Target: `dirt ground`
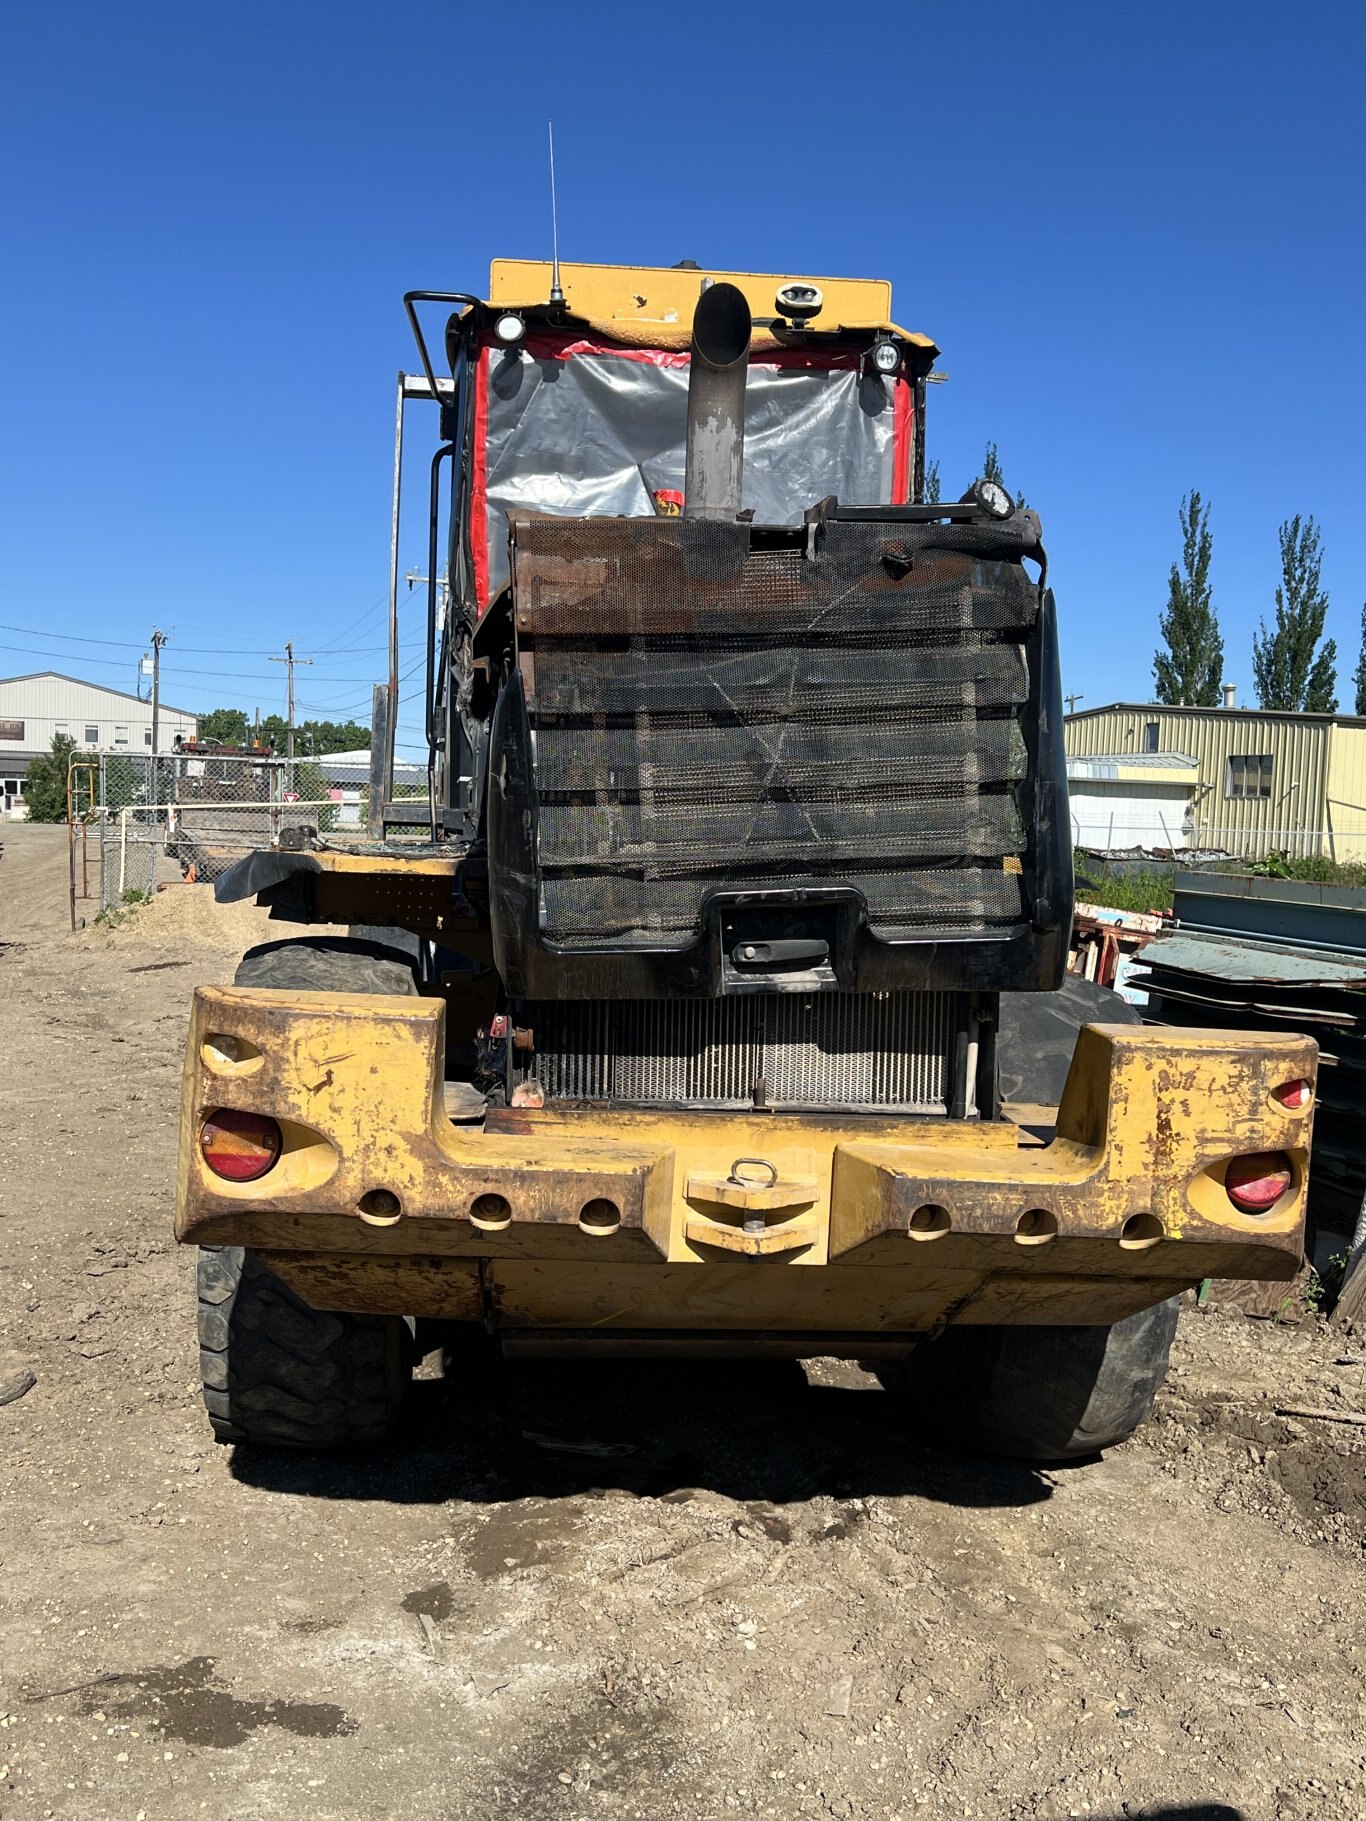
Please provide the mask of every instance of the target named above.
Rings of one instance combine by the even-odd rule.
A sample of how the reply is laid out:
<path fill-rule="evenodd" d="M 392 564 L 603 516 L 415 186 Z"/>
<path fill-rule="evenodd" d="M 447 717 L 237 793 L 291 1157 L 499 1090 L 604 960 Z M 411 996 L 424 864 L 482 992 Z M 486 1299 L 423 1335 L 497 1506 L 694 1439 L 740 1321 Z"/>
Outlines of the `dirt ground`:
<path fill-rule="evenodd" d="M 67 931 L 64 830 L 7 826 L 0 870 L 0 1389 L 27 1370 L 37 1385 L 0 1409 L 0 1819 L 452 1821 L 473 1815 L 571 1821 L 817 1817 L 872 1821 L 926 1817 L 1366 1817 L 1366 1721 L 1361 1710 L 1365 1429 L 1275 1416 L 1276 1402 L 1342 1410 L 1366 1408 L 1366 1349 L 1311 1317 L 1291 1328 L 1188 1307 L 1158 1416 L 1134 1443 L 1090 1464 L 1047 1473 L 933 1453 L 906 1440 L 893 1399 L 852 1365 L 522 1365 L 462 1386 L 425 1367 L 401 1444 L 358 1463 L 215 1446 L 198 1400 L 190 1254 L 171 1241 L 177 1083 L 190 988 L 227 977 L 238 953 L 268 927 L 254 907 L 215 908 L 206 887 L 174 886 L 116 930 Z"/>

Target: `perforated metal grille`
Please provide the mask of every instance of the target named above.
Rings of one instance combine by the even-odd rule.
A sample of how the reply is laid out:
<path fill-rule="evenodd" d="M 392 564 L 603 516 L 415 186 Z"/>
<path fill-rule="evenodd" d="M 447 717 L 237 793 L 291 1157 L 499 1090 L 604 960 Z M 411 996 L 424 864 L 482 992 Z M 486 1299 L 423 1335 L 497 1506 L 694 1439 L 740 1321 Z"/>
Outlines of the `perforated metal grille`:
<path fill-rule="evenodd" d="M 548 1002 L 526 1008 L 535 1036 L 534 1071 L 549 1099 L 750 1107 L 759 1093 L 772 1106 L 880 1106 L 941 1113 L 947 1103 L 954 999 L 946 994 L 843 995 L 830 993 L 678 1001 Z"/>
<path fill-rule="evenodd" d="M 1019 794 L 1029 766 L 1019 713 L 1029 694 L 1026 643 L 1038 596 L 1008 537 L 981 529 L 831 523 L 812 558 L 795 534 L 786 548 L 751 548 L 748 526 L 687 521 L 545 520 L 518 525 L 514 567 L 518 632 L 533 655 L 538 848 L 544 934 L 567 946 L 621 937 L 673 939 L 698 930 L 703 899 L 712 891 L 817 883 L 853 886 L 864 894 L 876 935 L 1001 930 L 1026 916 L 1018 858 L 1027 844 Z"/>

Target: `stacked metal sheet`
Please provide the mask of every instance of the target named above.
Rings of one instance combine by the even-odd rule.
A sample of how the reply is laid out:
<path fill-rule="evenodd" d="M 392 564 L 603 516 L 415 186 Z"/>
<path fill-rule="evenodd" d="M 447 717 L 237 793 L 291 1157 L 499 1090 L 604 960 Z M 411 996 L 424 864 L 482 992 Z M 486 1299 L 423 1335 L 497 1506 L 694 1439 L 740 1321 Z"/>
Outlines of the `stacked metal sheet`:
<path fill-rule="evenodd" d="M 1182 873 L 1175 880 L 1175 932 L 1146 945 L 1141 962 L 1150 967 L 1148 1021 L 1190 1026 L 1307 1033 L 1319 1042 L 1321 1056 L 1310 1187 L 1310 1222 L 1321 1230 L 1352 1232 L 1366 1188 L 1366 889 L 1304 883 L 1259 876 Z"/>

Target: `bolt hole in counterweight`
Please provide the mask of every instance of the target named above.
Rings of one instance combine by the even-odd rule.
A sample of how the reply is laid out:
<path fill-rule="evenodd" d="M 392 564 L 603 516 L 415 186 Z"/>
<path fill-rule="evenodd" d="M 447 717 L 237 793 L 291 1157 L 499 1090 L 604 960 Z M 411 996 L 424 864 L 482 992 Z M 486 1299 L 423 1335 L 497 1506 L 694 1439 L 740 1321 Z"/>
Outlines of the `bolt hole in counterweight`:
<path fill-rule="evenodd" d="M 586 1203 L 579 1215 L 578 1223 L 581 1230 L 593 1236 L 606 1236 L 618 1232 L 621 1225 L 621 1212 L 614 1202 L 605 1198 L 595 1198 Z"/>
<path fill-rule="evenodd" d="M 380 1226 L 394 1225 L 399 1219 L 402 1213 L 400 1198 L 391 1191 L 380 1189 L 369 1191 L 361 1197 L 358 1206 L 362 1217 L 368 1224 Z"/>
<path fill-rule="evenodd" d="M 1162 1222 L 1150 1212 L 1133 1214 L 1124 1223 L 1119 1242 L 1122 1248 L 1137 1251 L 1149 1249 L 1165 1237 L 1165 1229 Z"/>
<path fill-rule="evenodd" d="M 472 1224 L 481 1231 L 496 1232 L 506 1229 L 511 1221 L 511 1206 L 506 1197 L 496 1193 L 485 1193 L 476 1197 L 471 1204 L 469 1216 Z"/>
<path fill-rule="evenodd" d="M 939 1204 L 925 1204 L 913 1210 L 908 1223 L 908 1236 L 914 1240 L 921 1241 L 937 1239 L 950 1232 L 951 1222 L 948 1210 Z"/>
<path fill-rule="evenodd" d="M 1036 1246 L 1044 1244 L 1055 1238 L 1058 1232 L 1058 1222 L 1056 1216 L 1047 1209 L 1033 1208 L 1026 1210 L 1018 1220 L 1014 1237 L 1017 1243 L 1024 1246 Z"/>

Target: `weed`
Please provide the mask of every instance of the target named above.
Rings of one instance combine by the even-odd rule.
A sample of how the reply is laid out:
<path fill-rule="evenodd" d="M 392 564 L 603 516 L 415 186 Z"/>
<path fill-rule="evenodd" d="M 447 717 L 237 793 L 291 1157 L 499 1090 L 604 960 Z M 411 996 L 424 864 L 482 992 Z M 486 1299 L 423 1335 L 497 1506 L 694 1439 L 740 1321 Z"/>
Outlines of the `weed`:
<path fill-rule="evenodd" d="M 1352 886 L 1366 886 L 1366 863 L 1337 862 L 1323 855 L 1292 857 L 1281 850 L 1273 850 L 1262 859 L 1249 864 L 1247 870 L 1254 875 L 1309 883 Z"/>

